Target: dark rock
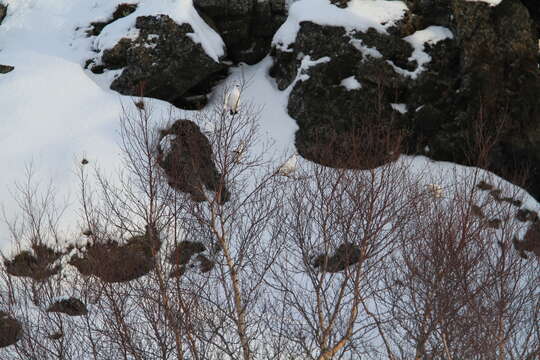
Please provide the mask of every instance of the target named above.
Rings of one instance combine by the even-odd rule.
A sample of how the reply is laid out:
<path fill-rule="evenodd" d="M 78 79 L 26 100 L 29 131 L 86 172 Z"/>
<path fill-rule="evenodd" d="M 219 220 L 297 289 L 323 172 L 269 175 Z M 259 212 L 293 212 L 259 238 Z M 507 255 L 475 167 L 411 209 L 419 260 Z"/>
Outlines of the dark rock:
<path fill-rule="evenodd" d="M 489 219 L 486 225 L 487 225 L 487 227 L 495 229 L 499 229 L 500 228 L 502 223 L 501 219 L 496 218 L 494 219 Z"/>
<path fill-rule="evenodd" d="M 495 187 L 494 186 L 482 180 L 475 186 L 479 189 L 483 191 L 491 190 Z"/>
<path fill-rule="evenodd" d="M 10 72 L 14 70 L 15 68 L 14 66 L 6 65 L 0 65 L 0 74 L 5 74 Z"/>
<path fill-rule="evenodd" d="M 527 252 L 531 252 L 540 258 L 540 222 L 536 222 L 531 224 L 524 237 L 521 241 L 514 237 L 513 239 L 514 247 L 519 253 L 522 258 L 527 258 Z"/>
<path fill-rule="evenodd" d="M 516 214 L 515 216 L 519 221 L 524 222 L 530 221 L 531 222 L 536 222 L 538 219 L 538 214 L 535 212 L 531 210 L 527 209 L 519 209 Z"/>
<path fill-rule="evenodd" d="M 256 63 L 263 59 L 269 52 L 273 35 L 286 19 L 285 0 L 194 0 L 194 5 L 205 21 L 220 34 L 226 45 L 228 58 L 236 63 L 243 62 L 250 64 Z"/>
<path fill-rule="evenodd" d="M 78 316 L 87 315 L 88 311 L 84 303 L 78 299 L 74 297 L 69 298 L 56 301 L 52 304 L 51 304 L 47 310 L 47 312 L 57 312 L 65 314 L 71 316 Z"/>
<path fill-rule="evenodd" d="M 188 264 L 191 259 L 193 255 L 206 251 L 206 248 L 201 242 L 183 241 L 178 244 L 174 248 L 169 255 L 168 259 L 169 263 L 177 265 L 184 265 Z"/>
<path fill-rule="evenodd" d="M 7 14 L 7 11 L 8 5 L 0 3 L 0 25 L 1 25 Z"/>
<path fill-rule="evenodd" d="M 536 37 L 540 39 L 540 8 L 539 4 L 537 0 L 521 0 L 524 6 L 528 9 L 530 17 L 533 21 L 533 27 L 535 28 L 536 32 Z"/>
<path fill-rule="evenodd" d="M 179 191 L 189 193 L 194 201 L 200 202 L 206 199 L 203 191 L 205 187 L 210 190 L 215 192 L 218 197 L 218 202 L 227 202 L 230 196 L 226 188 L 221 182 L 221 175 L 214 164 L 212 147 L 208 139 L 194 122 L 187 120 L 177 120 L 170 128 L 161 132 L 161 139 L 167 136 L 172 136 L 170 149 L 164 152 L 160 144 L 158 147 L 158 163 L 165 172 L 170 186 Z"/>
<path fill-rule="evenodd" d="M 127 4 L 126 3 L 118 5 L 116 9 L 112 15 L 108 20 L 100 22 L 93 22 L 90 27 L 87 31 L 87 36 L 96 36 L 100 34 L 104 27 L 115 21 L 119 19 L 127 16 L 134 12 L 137 8 L 137 4 Z"/>
<path fill-rule="evenodd" d="M 531 177 L 525 188 L 535 196 L 540 196 L 540 72 L 538 68 L 538 40 L 526 7 L 518 0 L 506 0 L 491 8 L 486 3 L 457 0 L 434 1 L 426 0 L 406 0 L 409 10 L 402 20 L 388 29 L 388 33 L 382 34 L 371 29 L 364 32 L 347 31 L 343 28 L 302 22 L 295 42 L 286 49 L 280 43 L 271 50 L 274 62 L 271 72 L 281 90 L 290 86 L 300 73 L 303 77 L 295 83 L 289 98 L 288 111 L 300 127 L 296 135 L 297 148 L 303 157 L 332 167 L 361 167 L 365 164 L 344 161 L 360 152 L 354 141 L 341 141 L 344 137 L 355 138 L 354 132 L 373 123 L 379 124 L 387 138 L 404 136 L 402 149 L 410 154 L 428 155 L 435 159 L 482 167 L 510 180 L 525 170 Z M 444 26 L 452 30 L 453 38 L 426 45 L 424 50 L 432 58 L 415 80 L 397 73 L 388 62 L 405 70 L 415 69 L 418 64 L 409 60 L 413 50 L 403 37 L 433 25 Z M 341 80 L 354 75 L 363 88 L 347 92 L 339 85 Z M 358 41 L 379 51 L 381 57 L 362 55 L 353 45 Z M 405 103 L 409 111 L 402 116 L 388 110 L 388 103 Z M 390 160 L 385 155 L 397 152 L 380 146 L 378 160 L 370 162 L 376 166 Z M 327 56 L 329 60 L 309 67 L 301 64 L 307 55 L 313 61 Z M 533 14 L 539 8 L 534 1 L 524 1 Z M 382 119 L 377 123 L 369 118 Z M 325 136 L 336 140 L 332 143 Z"/>
<path fill-rule="evenodd" d="M 313 261 L 312 265 L 316 268 L 319 268 L 319 270 L 325 272 L 336 273 L 345 270 L 349 266 L 354 264 L 360 261 L 361 255 L 361 250 L 357 245 L 348 243 L 343 243 L 336 249 L 335 253 L 331 256 L 325 254 L 317 256 Z"/>
<path fill-rule="evenodd" d="M 76 267 L 81 274 L 86 275 L 93 275 L 108 283 L 123 282 L 130 281 L 145 275 L 151 271 L 155 265 L 155 255 L 159 249 L 160 241 L 157 232 L 148 226 L 145 235 L 134 236 L 128 240 L 125 244 L 121 245 L 111 240 L 101 242 L 97 240 L 92 244 L 88 245 L 82 257 L 76 256 L 69 261 L 70 264 Z"/>
<path fill-rule="evenodd" d="M 338 7 L 343 8 L 349 7 L 348 6 L 348 2 L 349 4 L 350 0 L 330 0 L 330 2 Z"/>
<path fill-rule="evenodd" d="M 18 320 L 6 313 L 0 310 L 0 348 L 6 347 L 14 344 L 22 338 L 23 334 L 23 329 L 21 324 Z"/>
<path fill-rule="evenodd" d="M 501 202 L 502 200 L 501 196 L 502 192 L 502 190 L 500 189 L 494 189 L 489 192 L 489 195 L 493 198 L 498 202 Z"/>
<path fill-rule="evenodd" d="M 485 216 L 483 212 L 482 208 L 476 205 L 472 205 L 471 207 L 471 211 L 473 214 L 474 215 L 480 218 L 484 218 Z"/>
<path fill-rule="evenodd" d="M 117 69 L 124 68 L 123 72 L 111 83 L 111 89 L 125 95 L 150 97 L 165 100 L 175 105 L 190 108 L 201 107 L 200 100 L 192 107 L 186 99 L 192 96 L 208 94 L 216 83 L 227 75 L 227 66 L 209 57 L 200 44 L 195 42 L 189 35 L 194 31 L 189 24 L 177 24 L 169 17 L 165 15 L 137 17 L 135 27 L 140 30 L 139 37 L 133 40 L 125 38 L 121 39 L 113 48 L 104 50 L 101 59 L 101 63 L 96 65 L 108 69 Z M 91 71 L 100 72 L 103 68 L 95 68 Z"/>
<path fill-rule="evenodd" d="M 199 268 L 202 274 L 203 273 L 207 273 L 211 271 L 214 267 L 215 266 L 215 262 L 207 258 L 205 255 L 200 254 L 196 256 L 196 259 L 199 263 Z"/>
<path fill-rule="evenodd" d="M 43 281 L 59 273 L 61 269 L 61 265 L 53 265 L 60 258 L 62 254 L 53 250 L 46 245 L 42 244 L 34 244 L 32 247 L 33 252 L 27 251 L 22 251 L 11 260 L 4 260 L 4 264 L 6 268 L 6 272 L 12 276 L 21 277 L 28 277 L 38 281 Z"/>
<path fill-rule="evenodd" d="M 169 276 L 169 277 L 174 278 L 179 278 L 183 276 L 187 270 L 187 267 L 183 265 L 181 266 L 175 266 L 171 272 Z"/>
<path fill-rule="evenodd" d="M 51 334 L 47 337 L 52 340 L 58 340 L 60 339 L 65 335 L 61 332 L 56 332 Z"/>
<path fill-rule="evenodd" d="M 392 161 L 399 155 L 400 131 L 393 126 L 394 116 L 390 105 L 395 96 L 400 79 L 389 63 L 381 59 L 363 55 L 355 46 L 355 42 L 362 42 L 366 44 L 382 43 L 380 52 L 397 61 L 405 62 L 412 52 L 410 45 L 402 40 L 370 31 L 363 33 L 351 33 L 340 27 L 321 26 L 310 22 L 302 22 L 292 51 L 285 51 L 277 47 L 273 49 L 274 63 L 270 74 L 276 78 L 280 90 L 289 86 L 296 77 L 299 68 L 303 68 L 301 75 L 305 77 L 295 83 L 289 98 L 288 112 L 297 122 L 299 129 L 295 136 L 295 144 L 299 154 L 305 158 L 328 166 L 350 168 L 371 168 Z M 361 89 L 349 90 L 342 86 L 342 81 L 352 76 L 361 84 Z M 307 61 L 320 61 L 305 70 Z M 381 96 L 385 105 L 379 107 L 378 102 Z"/>

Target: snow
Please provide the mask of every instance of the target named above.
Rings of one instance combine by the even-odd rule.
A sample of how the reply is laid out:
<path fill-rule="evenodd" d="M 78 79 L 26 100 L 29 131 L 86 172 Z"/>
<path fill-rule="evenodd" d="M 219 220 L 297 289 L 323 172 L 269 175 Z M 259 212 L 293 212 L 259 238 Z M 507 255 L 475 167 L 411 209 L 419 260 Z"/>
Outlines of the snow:
<path fill-rule="evenodd" d="M 362 87 L 361 83 L 357 80 L 355 76 L 351 76 L 342 80 L 340 85 L 344 87 L 348 90 L 350 91 L 353 90 L 361 89 Z"/>
<path fill-rule="evenodd" d="M 386 29 L 402 18 L 407 8 L 403 2 L 399 1 L 373 0 L 351 0 L 347 8 L 343 9 L 337 7 L 331 4 L 329 0 L 299 0 L 290 5 L 289 11 L 289 15 L 286 21 L 276 33 L 273 40 L 273 44 L 282 51 L 291 51 L 288 46 L 295 42 L 297 34 L 300 28 L 300 23 L 304 21 L 310 21 L 321 25 L 336 26 L 343 26 L 347 31 L 356 30 L 364 32 L 370 28 L 373 28 L 379 32 L 386 33 Z"/>
<path fill-rule="evenodd" d="M 0 202 L 8 218 L 14 217 L 16 208 L 13 196 L 16 182 L 24 181 L 25 170 L 31 163 L 36 181 L 41 183 L 43 190 L 50 181 L 58 193 L 59 202 L 73 205 L 77 200 L 77 181 L 75 170 L 83 155 L 90 161 L 89 168 L 98 167 L 107 174 L 119 165 L 118 129 L 123 104 L 128 110 L 133 108 L 132 100 L 109 89 L 109 84 L 122 70 L 108 71 L 104 75 L 97 76 L 83 69 L 84 61 L 95 56 L 96 46 L 114 46 L 113 40 L 126 36 L 136 36 L 138 31 L 132 27 L 137 16 L 155 14 L 167 14 L 176 21 L 190 23 L 194 30 L 194 35 L 211 57 L 216 60 L 224 54 L 223 40 L 195 13 L 191 1 L 156 0 L 141 2 L 133 14 L 109 24 L 98 37 L 86 37 L 86 31 L 92 22 L 108 19 L 122 0 L 7 0 L 8 13 L 1 26 L 0 37 L 0 63 L 16 67 L 11 73 L 0 75 L 0 106 L 2 113 L 0 124 L 0 163 L 4 164 L 0 181 Z M 0 222 L 0 251 L 10 248 L 10 239 L 6 226 Z M 157 113 L 168 111 L 170 104 L 153 99 L 152 106 Z M 75 215 L 65 217 L 66 223 L 76 224 Z"/>
<path fill-rule="evenodd" d="M 350 42 L 354 47 L 360 51 L 364 57 L 380 58 L 384 56 L 375 48 L 369 47 L 363 43 L 364 42 L 360 39 L 351 39 Z"/>
<path fill-rule="evenodd" d="M 209 29 L 195 13 L 190 1 L 176 2 L 166 0 L 140 1 L 136 12 L 107 26 L 99 37 L 86 38 L 85 31 L 90 22 L 107 19 L 121 0 L 9 0 L 8 16 L 4 21 L 0 35 L 1 63 L 15 66 L 15 70 L 0 77 L 0 106 L 3 120 L 0 124 L 0 163 L 4 165 L 0 183 L 0 200 L 10 218 L 16 207 L 11 195 L 15 181 L 23 181 L 25 167 L 32 162 L 40 180 L 46 184 L 50 178 L 61 198 L 73 206 L 76 200 L 78 187 L 75 170 L 83 156 L 90 161 L 89 168 L 96 167 L 108 174 L 119 166 L 118 128 L 123 105 L 133 110 L 132 99 L 109 90 L 110 81 L 122 71 L 113 71 L 97 76 L 81 68 L 85 60 L 96 56 L 95 49 L 115 45 L 113 40 L 127 34 L 136 35 L 133 26 L 136 17 L 145 14 L 166 13 L 176 21 L 190 22 L 194 29 L 193 37 L 202 43 L 207 52 L 215 59 L 223 54 L 223 42 L 216 33 Z M 216 87 L 209 106 L 213 106 L 226 87 L 243 78 L 248 79 L 247 87 L 242 91 L 242 102 L 260 108 L 259 121 L 262 137 L 272 143 L 271 151 L 264 153 L 265 160 L 274 158 L 276 170 L 295 152 L 294 135 L 299 126 L 287 113 L 288 97 L 296 82 L 307 79 L 309 68 L 331 61 L 329 57 L 313 59 L 308 55 L 302 55 L 300 67 L 296 78 L 287 89 L 280 91 L 268 73 L 273 61 L 270 56 L 253 66 L 241 65 L 232 69 L 228 79 Z M 331 5 L 328 0 L 299 0 L 291 5 L 291 15 L 275 36 L 274 42 L 285 48 L 295 39 L 299 21 L 309 20 L 330 25 L 343 25 L 350 29 L 364 30 L 371 26 L 382 32 L 403 14 L 406 7 L 401 1 L 365 0 L 352 0 L 348 8 L 341 9 Z M 425 184 L 440 184 L 446 193 L 461 179 L 477 173 L 483 178 L 511 187 L 508 183 L 483 170 L 432 161 L 427 158 L 402 156 L 396 164 L 411 163 L 411 174 L 420 177 Z M 432 26 L 405 38 L 415 49 L 411 58 L 418 61 L 418 68 L 408 76 L 417 75 L 430 57 L 424 52 L 424 45 L 452 37 L 452 33 L 446 28 Z M 171 105 L 158 100 L 151 100 L 151 105 L 156 114 L 167 113 Z M 361 41 L 351 41 L 365 55 L 377 57 L 381 54 L 375 49 L 364 46 Z M 6 227 L 2 224 L 0 228 L 0 249 L 7 249 L 10 245 Z M 540 209 L 539 204 L 522 190 L 524 206 L 534 210 Z M 355 77 L 343 79 L 342 85 L 353 90 L 361 85 Z M 66 218 L 66 223 L 75 226 L 77 220 L 74 214 Z M 406 111 L 404 104 L 390 104 L 397 111 Z M 173 108 L 173 116 L 190 113 Z M 297 156 L 297 167 L 307 162 Z M 78 240 L 82 246 L 87 240 L 81 236 Z M 262 151 L 257 146 L 253 151 Z"/>
<path fill-rule="evenodd" d="M 393 67 L 395 71 L 403 75 L 416 79 L 419 74 L 425 70 L 424 66 L 431 61 L 431 57 L 425 51 L 425 44 L 430 44 L 432 45 L 446 39 L 453 39 L 453 33 L 447 28 L 439 26 L 430 26 L 423 30 L 417 31 L 411 35 L 404 38 L 404 40 L 410 43 L 414 50 L 412 54 L 408 59 L 410 61 L 417 61 L 417 68 L 413 71 L 409 71 L 395 66 L 392 61 L 387 60 Z"/>
<path fill-rule="evenodd" d="M 225 54 L 225 46 L 223 41 L 219 35 L 208 25 L 204 22 L 193 6 L 193 0 L 174 1 L 166 0 L 154 0 L 150 1 L 140 2 L 135 12 L 123 18 L 119 19 L 105 27 L 94 43 L 94 47 L 101 50 L 112 48 L 122 37 L 135 38 L 139 35 L 135 27 L 135 21 L 137 17 L 150 15 L 163 14 L 167 15 L 178 24 L 189 23 L 195 32 L 189 35 L 191 39 L 202 46 L 205 51 L 214 61 L 219 62 L 219 58 Z"/>
<path fill-rule="evenodd" d="M 472 2 L 481 2 L 486 3 L 490 6 L 493 7 L 498 5 L 503 1 L 501 0 L 467 0 L 465 1 Z"/>
<path fill-rule="evenodd" d="M 407 112 L 407 105 L 402 103 L 392 103 L 390 104 L 392 108 L 393 109 L 402 114 L 408 113 Z"/>

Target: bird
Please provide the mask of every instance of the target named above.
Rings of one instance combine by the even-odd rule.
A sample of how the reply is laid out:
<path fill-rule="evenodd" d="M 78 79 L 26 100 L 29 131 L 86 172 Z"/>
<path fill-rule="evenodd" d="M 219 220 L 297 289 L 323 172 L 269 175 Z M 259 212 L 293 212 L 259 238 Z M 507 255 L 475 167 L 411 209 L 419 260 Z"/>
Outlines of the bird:
<path fill-rule="evenodd" d="M 229 111 L 231 115 L 234 115 L 238 113 L 238 111 L 240 104 L 240 99 L 241 91 L 239 83 L 235 83 L 231 91 L 227 93 L 225 100 L 225 104 L 224 108 Z"/>
<path fill-rule="evenodd" d="M 278 169 L 278 174 L 285 176 L 289 176 L 296 170 L 297 166 L 297 156 L 296 154 L 292 156 Z"/>

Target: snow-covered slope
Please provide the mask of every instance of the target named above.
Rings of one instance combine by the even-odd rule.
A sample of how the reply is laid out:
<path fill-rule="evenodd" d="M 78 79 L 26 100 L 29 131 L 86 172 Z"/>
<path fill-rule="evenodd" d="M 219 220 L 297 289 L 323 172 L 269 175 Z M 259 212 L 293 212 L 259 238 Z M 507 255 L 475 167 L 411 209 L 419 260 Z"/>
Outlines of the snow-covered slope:
<path fill-rule="evenodd" d="M 76 179 L 74 168 L 83 156 L 94 165 L 107 172 L 118 166 L 119 155 L 118 138 L 119 121 L 123 106 L 133 106 L 131 99 L 108 89 L 108 84 L 117 71 L 99 77 L 84 69 L 84 62 L 95 55 L 95 48 L 103 49 L 112 46 L 122 36 L 130 32 L 137 16 L 164 13 L 176 21 L 190 23 L 195 31 L 193 36 L 213 59 L 217 59 L 224 52 L 222 39 L 200 17 L 194 9 L 191 0 L 178 1 L 164 0 L 139 1 L 135 12 L 107 26 L 98 37 L 87 37 L 85 32 L 91 22 L 106 20 L 122 0 L 7 0 L 8 14 L 0 28 L 0 63 L 15 66 L 13 71 L 0 77 L 0 106 L 2 117 L 0 124 L 0 162 L 4 168 L 0 180 L 0 200 L 8 217 L 13 216 L 16 207 L 11 195 L 16 181 L 25 181 L 25 168 L 31 163 L 39 178 L 45 181 L 51 180 L 61 197 L 71 196 L 71 202 L 76 201 Z M 286 112 L 288 96 L 294 82 L 285 91 L 279 91 L 274 81 L 268 74 L 273 59 L 268 57 L 258 64 L 233 68 L 229 78 L 214 90 L 219 95 L 229 82 L 243 78 L 248 80 L 248 86 L 243 95 L 242 103 L 251 102 L 261 107 L 260 125 L 262 133 L 274 142 L 273 152 L 282 162 L 285 155 L 294 152 L 294 134 L 297 128 L 295 121 Z M 297 1 L 292 5 L 290 17 L 275 36 L 274 43 L 285 49 L 295 39 L 299 21 L 310 20 L 362 29 L 372 27 L 384 32 L 385 28 L 401 17 L 406 9 L 404 2 L 376 0 L 353 0 L 348 10 L 331 7 L 328 0 Z M 427 184 L 444 178 L 443 187 L 448 188 L 462 176 L 473 169 L 416 158 L 411 171 L 424 174 L 423 179 Z M 0 248 L 5 249 L 10 245 L 6 227 L 3 223 L 0 227 Z M 167 112 L 171 105 L 158 100 L 152 100 L 152 107 L 157 112 Z M 540 208 L 532 198 L 524 194 L 526 207 L 536 210 Z M 482 171 L 482 177 L 493 177 Z M 174 108 L 173 113 L 186 113 Z M 410 157 L 399 161 L 411 161 Z"/>

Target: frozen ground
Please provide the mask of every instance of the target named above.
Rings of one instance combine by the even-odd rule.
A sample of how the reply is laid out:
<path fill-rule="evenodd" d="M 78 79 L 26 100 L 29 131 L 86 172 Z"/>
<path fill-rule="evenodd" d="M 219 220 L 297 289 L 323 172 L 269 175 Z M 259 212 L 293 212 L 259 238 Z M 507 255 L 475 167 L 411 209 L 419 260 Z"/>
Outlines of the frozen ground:
<path fill-rule="evenodd" d="M 130 32 L 137 16 L 148 14 L 166 13 L 179 22 L 189 22 L 195 30 L 194 37 L 215 60 L 223 53 L 223 43 L 220 37 L 203 22 L 193 8 L 190 0 L 176 1 L 169 0 L 129 1 L 140 4 L 136 12 L 107 26 L 99 37 L 87 38 L 84 31 L 91 22 L 106 19 L 123 0 L 8 0 L 8 15 L 1 26 L 0 37 L 0 63 L 15 66 L 15 70 L 0 77 L 0 108 L 2 112 L 0 123 L 0 162 L 3 166 L 0 182 L 0 200 L 8 216 L 15 216 L 15 204 L 10 193 L 14 188 L 14 183 L 23 181 L 26 167 L 31 164 L 44 185 L 50 180 L 54 185 L 61 199 L 65 199 L 74 206 L 77 200 L 75 168 L 83 156 L 107 173 L 119 165 L 118 130 L 122 106 L 132 106 L 132 100 L 108 89 L 108 85 L 115 73 L 97 76 L 82 68 L 85 60 L 95 56 L 95 49 L 101 50 L 114 44 L 117 39 Z M 328 0 L 301 0 L 292 3 L 290 17 L 276 35 L 273 42 L 285 50 L 295 39 L 299 22 L 306 20 L 364 30 L 371 26 L 382 32 L 402 15 L 406 7 L 401 1 L 365 0 L 353 0 L 347 11 L 330 5 Z M 262 107 L 260 125 L 263 134 L 274 141 L 273 152 L 282 161 L 284 155 L 294 152 L 294 133 L 298 127 L 285 111 L 290 88 L 280 92 L 268 74 L 272 59 L 268 58 L 253 66 L 241 66 L 232 70 L 230 78 L 215 90 L 218 95 L 227 82 L 244 77 L 249 80 L 249 86 L 242 95 L 244 103 L 250 101 Z M 399 161 L 414 161 L 413 171 L 425 174 L 423 182 L 431 183 L 430 178 L 444 179 L 448 188 L 456 180 L 454 168 L 460 174 L 466 174 L 470 169 L 446 163 L 436 163 L 420 157 L 414 159 L 404 157 Z M 423 51 L 423 43 L 453 36 L 446 28 L 433 28 L 411 35 L 410 40 L 422 64 L 430 60 Z M 0 224 L 0 249 L 8 249 L 10 243 L 5 224 Z M 166 113 L 171 105 L 157 100 L 150 100 L 154 111 Z M 324 59 L 305 59 L 302 63 L 303 71 L 313 63 Z M 539 209 L 538 204 L 525 194 L 528 208 Z M 362 84 L 351 79 L 343 85 L 354 88 Z M 303 81 L 307 75 L 299 73 L 296 81 Z M 73 225 L 75 219 L 68 216 L 67 221 Z M 360 47 L 359 51 L 377 51 Z M 446 171 L 454 175 L 441 176 Z"/>

